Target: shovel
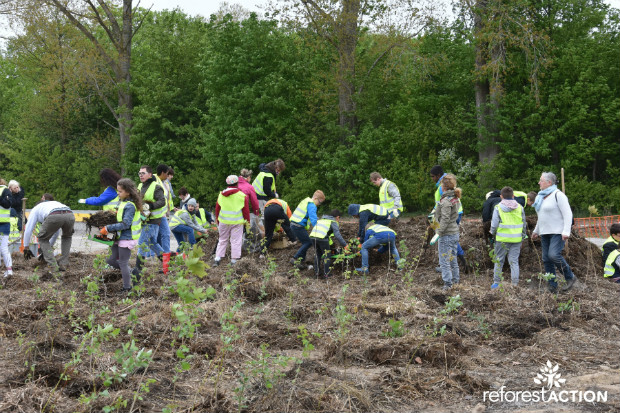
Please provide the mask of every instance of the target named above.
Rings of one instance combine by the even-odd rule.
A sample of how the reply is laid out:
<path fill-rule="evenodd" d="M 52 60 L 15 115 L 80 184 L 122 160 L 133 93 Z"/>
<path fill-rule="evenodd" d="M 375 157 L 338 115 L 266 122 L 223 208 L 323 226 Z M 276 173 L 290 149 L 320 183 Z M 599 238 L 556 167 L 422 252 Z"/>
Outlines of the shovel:
<path fill-rule="evenodd" d="M 25 218 L 26 206 L 26 202 L 28 198 L 23 198 L 22 201 L 22 222 L 21 239 L 20 252 L 23 253 L 24 251 L 24 239 L 23 241 L 25 226 Z"/>

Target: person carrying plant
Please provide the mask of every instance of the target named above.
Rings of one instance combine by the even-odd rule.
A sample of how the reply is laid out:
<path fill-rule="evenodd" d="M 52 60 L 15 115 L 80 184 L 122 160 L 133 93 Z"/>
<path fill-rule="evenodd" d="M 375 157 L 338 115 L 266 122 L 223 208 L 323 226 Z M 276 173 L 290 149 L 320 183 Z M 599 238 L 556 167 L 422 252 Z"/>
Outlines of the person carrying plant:
<path fill-rule="evenodd" d="M 220 193 L 217 200 L 215 214 L 219 232 L 219 240 L 217 245 L 214 266 L 218 266 L 225 255 L 229 241 L 231 246 L 231 264 L 235 264 L 241 256 L 244 222 L 249 226 L 250 218 L 249 205 L 247 196 L 238 188 L 238 175 L 229 175 L 226 179 L 227 188 Z"/>
<path fill-rule="evenodd" d="M 324 215 L 317 222 L 310 233 L 310 237 L 315 248 L 314 272 L 317 277 L 322 275 L 327 279 L 331 274 L 331 259 L 333 242 L 332 237 L 336 239 L 339 244 L 348 251 L 348 245 L 340 233 L 339 229 L 339 225 L 341 213 L 338 209 L 333 209 L 329 215 Z"/>
<path fill-rule="evenodd" d="M 374 204 L 366 204 L 362 205 L 358 204 L 350 204 L 347 210 L 348 214 L 354 217 L 358 217 L 359 219 L 358 233 L 357 235 L 360 242 L 363 242 L 366 227 L 369 222 L 374 221 L 374 223 L 387 226 L 390 221 L 390 216 L 388 210 L 381 206 Z"/>
<path fill-rule="evenodd" d="M 459 229 L 457 221 L 459 215 L 460 205 L 461 189 L 456 187 L 456 177 L 451 174 L 444 174 L 441 181 L 442 193 L 439 202 L 435 208 L 434 219 L 440 224 L 435 233 L 439 236 L 437 241 L 440 267 L 444 284 L 443 290 L 447 290 L 451 288 L 453 284 L 458 284 L 460 280 L 459 267 L 457 261 L 457 252 L 459 237 Z"/>
<path fill-rule="evenodd" d="M 381 245 L 378 251 L 379 253 L 383 253 L 389 250 L 399 270 L 404 264 L 404 260 L 400 259 L 399 253 L 396 247 L 396 232 L 384 225 L 371 222 L 366 225 L 366 229 L 361 249 L 362 266 L 355 270 L 363 274 L 368 274 L 369 270 L 369 250 Z"/>
<path fill-rule="evenodd" d="M 282 228 L 291 242 L 295 242 L 296 238 L 291 228 L 290 221 L 292 213 L 287 202 L 281 199 L 271 199 L 266 203 L 264 208 L 265 236 L 261 242 L 261 257 L 264 257 L 271 243 L 276 226 L 279 222 Z"/>
<path fill-rule="evenodd" d="M 131 269 L 129 263 L 131 252 L 138 244 L 141 233 L 142 223 L 140 213 L 142 209 L 142 201 L 135 184 L 131 179 L 123 178 L 118 181 L 116 189 L 119 197 L 119 201 L 116 215 L 117 223 L 104 226 L 101 230 L 101 234 L 105 235 L 116 232 L 118 236 L 111 247 L 111 255 L 106 260 L 107 264 L 121 271 L 123 285 L 121 290 L 121 294 L 125 294 L 132 290 L 133 285 L 131 277 Z M 139 281 L 139 274 L 136 281 Z"/>
<path fill-rule="evenodd" d="M 317 211 L 317 207 L 325 201 L 325 194 L 320 190 L 316 190 L 311 198 L 306 198 L 300 202 L 290 218 L 292 231 L 296 238 L 301 244 L 300 248 L 290 260 L 291 264 L 296 266 L 300 269 L 306 268 L 304 263 L 308 249 L 312 246 L 312 242 L 307 231 L 311 225 L 315 226 L 318 220 Z"/>
<path fill-rule="evenodd" d="M 494 277 L 491 289 L 495 289 L 499 287 L 502 277 L 501 275 L 504 262 L 507 256 L 511 271 L 511 284 L 517 287 L 519 279 L 519 258 L 522 240 L 527 238 L 527 226 L 525 218 L 525 214 L 523 206 L 514 199 L 514 193 L 512 187 L 505 187 L 500 191 L 501 202 L 494 207 L 492 218 L 490 231 L 491 235 L 495 237 L 494 252 L 495 256 L 494 263 Z"/>

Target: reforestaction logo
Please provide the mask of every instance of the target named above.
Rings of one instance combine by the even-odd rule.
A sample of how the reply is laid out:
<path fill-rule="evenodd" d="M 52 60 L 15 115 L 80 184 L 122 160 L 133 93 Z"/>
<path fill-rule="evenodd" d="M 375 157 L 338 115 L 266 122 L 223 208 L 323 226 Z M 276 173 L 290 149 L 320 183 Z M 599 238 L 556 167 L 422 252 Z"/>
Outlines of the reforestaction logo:
<path fill-rule="evenodd" d="M 607 391 L 560 390 L 566 383 L 566 379 L 560 373 L 558 364 L 553 365 L 548 359 L 547 363 L 542 366 L 533 379 L 534 383 L 542 386 L 540 390 L 532 390 L 520 391 L 506 390 L 506 386 L 501 386 L 499 390 L 493 391 L 485 391 L 483 394 L 483 401 L 488 401 L 492 403 L 536 403 L 540 402 L 547 403 L 580 403 L 607 402 L 608 395 Z"/>

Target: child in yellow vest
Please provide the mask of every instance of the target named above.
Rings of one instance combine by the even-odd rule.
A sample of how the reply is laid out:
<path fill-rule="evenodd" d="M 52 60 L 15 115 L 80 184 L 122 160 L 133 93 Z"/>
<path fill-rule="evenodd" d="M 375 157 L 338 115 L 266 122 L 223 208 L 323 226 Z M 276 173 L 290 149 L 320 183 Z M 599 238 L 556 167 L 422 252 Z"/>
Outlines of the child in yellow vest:
<path fill-rule="evenodd" d="M 216 206 L 215 214 L 219 232 L 219 239 L 217 247 L 215 260 L 213 265 L 217 266 L 225 255 L 229 241 L 231 245 L 231 264 L 235 264 L 241 256 L 244 223 L 250 223 L 250 216 L 247 196 L 238 188 L 238 175 L 229 175 L 226 180 L 228 187 L 219 194 Z"/>
<path fill-rule="evenodd" d="M 491 288 L 495 289 L 499 287 L 502 277 L 502 268 L 507 255 L 511 270 L 511 282 L 513 286 L 517 286 L 519 279 L 519 265 L 518 261 L 522 242 L 523 239 L 527 238 L 526 231 L 527 227 L 524 210 L 522 206 L 514 200 L 514 193 L 512 187 L 504 187 L 501 191 L 501 202 L 495 206 L 491 223 L 490 233 L 496 237 L 494 251 L 495 255 L 494 278 Z"/>

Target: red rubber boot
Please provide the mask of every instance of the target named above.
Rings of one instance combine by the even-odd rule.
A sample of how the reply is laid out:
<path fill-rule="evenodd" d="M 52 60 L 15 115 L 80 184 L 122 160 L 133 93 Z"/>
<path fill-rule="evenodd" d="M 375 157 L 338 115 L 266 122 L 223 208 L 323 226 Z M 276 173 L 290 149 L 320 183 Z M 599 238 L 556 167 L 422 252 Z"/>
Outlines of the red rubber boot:
<path fill-rule="evenodd" d="M 163 253 L 163 261 L 162 259 L 163 267 L 163 271 L 165 275 L 167 275 L 169 271 L 169 265 L 171 254 L 169 253 Z"/>

